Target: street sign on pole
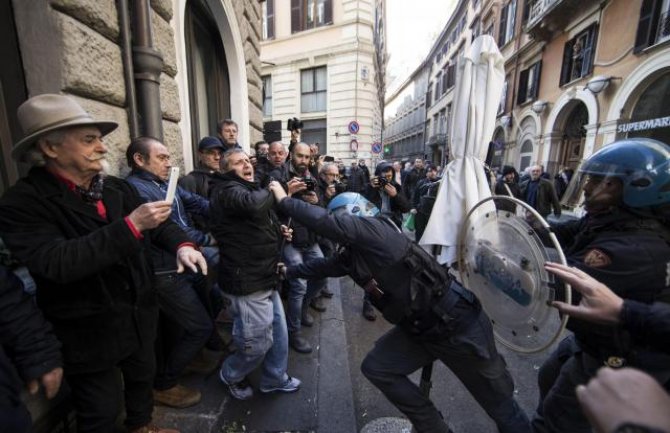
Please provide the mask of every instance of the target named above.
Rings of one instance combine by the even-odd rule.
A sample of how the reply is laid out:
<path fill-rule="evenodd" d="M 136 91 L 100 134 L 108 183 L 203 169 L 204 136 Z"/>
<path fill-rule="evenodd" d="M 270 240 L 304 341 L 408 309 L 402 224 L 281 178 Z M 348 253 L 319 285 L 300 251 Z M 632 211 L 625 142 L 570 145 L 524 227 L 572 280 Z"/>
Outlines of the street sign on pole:
<path fill-rule="evenodd" d="M 350 142 L 350 149 L 352 152 L 356 152 L 358 149 L 358 142 L 356 139 L 352 139 Z"/>
<path fill-rule="evenodd" d="M 356 134 L 359 132 L 360 128 L 360 127 L 359 123 L 355 120 L 352 121 L 348 123 L 348 130 L 350 134 Z"/>
<path fill-rule="evenodd" d="M 376 143 L 373 143 L 371 149 L 373 153 L 377 154 L 381 153 L 382 149 L 382 144 L 378 142 L 374 142 Z"/>

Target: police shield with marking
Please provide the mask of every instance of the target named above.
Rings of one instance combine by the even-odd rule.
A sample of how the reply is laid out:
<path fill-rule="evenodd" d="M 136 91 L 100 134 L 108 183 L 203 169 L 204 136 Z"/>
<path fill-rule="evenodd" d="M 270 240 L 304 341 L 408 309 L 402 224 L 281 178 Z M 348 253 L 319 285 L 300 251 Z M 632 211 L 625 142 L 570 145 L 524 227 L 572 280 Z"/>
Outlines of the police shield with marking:
<path fill-rule="evenodd" d="M 504 196 L 493 196 L 480 201 L 469 213 L 462 227 L 459 243 L 459 269 L 463 284 L 475 293 L 492 321 L 495 335 L 498 341 L 516 351 L 526 353 L 538 352 L 545 349 L 558 339 L 567 322 L 567 316 L 557 321 L 557 313 L 550 303 L 555 300 L 571 301 L 570 287 L 556 287 L 553 277 L 544 268 L 544 262 L 551 261 L 566 262 L 556 237 L 549 231 L 549 226 L 533 208 L 518 199 Z M 497 211 L 486 208 L 493 200 L 496 204 Z M 502 201 L 510 204 L 501 206 Z M 517 209 L 513 213 L 509 209 Z"/>
<path fill-rule="evenodd" d="M 408 417 L 418 432 L 448 432 L 449 428 L 432 402 L 407 376 L 438 359 L 451 369 L 495 422 L 500 432 L 521 433 L 530 431 L 529 421 L 513 397 L 513 381 L 500 354 L 496 351 L 490 320 L 483 311 L 476 297 L 452 278 L 447 270 L 415 243 L 411 242 L 387 216 L 371 208 L 368 201 L 358 194 L 339 194 L 329 205 L 329 211 L 286 196 L 279 184 L 271 183 L 270 188 L 276 196 L 281 211 L 323 236 L 339 243 L 342 247 L 333 257 L 306 263 L 286 269 L 287 276 L 307 278 L 326 275 L 334 277 L 348 275 L 370 295 L 373 304 L 394 327 L 378 340 L 363 362 L 362 372 L 400 410 Z"/>

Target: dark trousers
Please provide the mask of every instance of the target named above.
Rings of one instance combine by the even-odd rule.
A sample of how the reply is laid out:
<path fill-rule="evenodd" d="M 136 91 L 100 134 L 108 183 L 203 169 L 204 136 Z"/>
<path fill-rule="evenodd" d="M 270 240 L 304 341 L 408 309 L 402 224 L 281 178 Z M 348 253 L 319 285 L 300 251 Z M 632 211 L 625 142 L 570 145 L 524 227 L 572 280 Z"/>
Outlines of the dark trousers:
<path fill-rule="evenodd" d="M 77 432 L 82 433 L 108 433 L 116 430 L 114 426 L 119 413 L 119 403 L 125 398 L 126 419 L 125 424 L 129 430 L 138 428 L 150 423 L 153 407 L 153 399 L 152 388 L 155 372 L 155 361 L 153 347 L 153 341 L 146 341 L 139 349 L 119 362 L 116 367 L 100 371 L 80 374 L 67 374 L 67 365 L 65 369 L 66 379 L 71 389 L 71 395 L 77 418 Z"/>
<path fill-rule="evenodd" d="M 419 212 L 415 213 L 415 242 L 419 242 L 427 226 L 429 219 L 430 215 Z"/>
<path fill-rule="evenodd" d="M 30 414 L 23 403 L 18 403 L 14 406 L 11 405 L 7 406 L 0 406 L 0 433 L 28 433 L 32 431 L 31 427 L 32 423 Z"/>
<path fill-rule="evenodd" d="M 529 420 L 513 398 L 514 385 L 503 358 L 497 352 L 493 339 L 492 329 L 488 317 L 480 310 L 466 323 L 444 338 L 433 340 L 423 340 L 396 326 L 379 339 L 372 350 L 363 361 L 362 372 L 394 405 L 408 417 L 418 433 L 444 433 L 449 429 L 434 405 L 407 376 L 437 359 L 441 360 L 456 375 L 491 418 L 495 421 L 500 432 L 509 433 L 523 433 L 530 432 Z"/>
<path fill-rule="evenodd" d="M 155 388 L 159 390 L 169 389 L 177 384 L 177 380 L 186 367 L 203 347 L 213 332 L 213 321 L 196 290 L 193 277 L 187 274 L 170 273 L 156 276 L 154 283 L 158 299 L 158 303 L 162 313 L 181 328 L 180 334 L 171 348 L 162 347 L 163 357 L 159 361 L 158 369 L 155 382 Z"/>

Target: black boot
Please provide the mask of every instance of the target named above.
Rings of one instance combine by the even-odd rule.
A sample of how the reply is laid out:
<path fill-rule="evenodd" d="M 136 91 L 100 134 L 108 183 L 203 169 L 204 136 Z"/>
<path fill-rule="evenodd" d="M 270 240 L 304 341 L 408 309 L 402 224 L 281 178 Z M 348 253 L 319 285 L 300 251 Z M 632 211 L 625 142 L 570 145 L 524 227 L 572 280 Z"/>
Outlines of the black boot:
<path fill-rule="evenodd" d="M 299 353 L 312 353 L 312 347 L 306 339 L 302 336 L 300 332 L 294 332 L 289 335 L 289 346 Z"/>
<path fill-rule="evenodd" d="M 363 315 L 367 320 L 371 321 L 375 321 L 377 317 L 373 307 L 369 301 L 365 300 L 364 299 L 363 310 Z"/>

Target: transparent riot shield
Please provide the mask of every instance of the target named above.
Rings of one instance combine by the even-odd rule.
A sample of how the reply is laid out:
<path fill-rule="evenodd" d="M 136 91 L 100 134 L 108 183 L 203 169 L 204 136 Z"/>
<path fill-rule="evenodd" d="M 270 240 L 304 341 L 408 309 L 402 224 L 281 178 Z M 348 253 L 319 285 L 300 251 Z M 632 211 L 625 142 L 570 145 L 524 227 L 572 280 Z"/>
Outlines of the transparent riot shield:
<path fill-rule="evenodd" d="M 565 257 L 556 238 L 546 221 L 532 207 L 517 199 L 506 196 L 492 196 L 481 201 L 470 210 L 460 232 L 458 258 L 460 275 L 464 285 L 477 295 L 485 311 L 491 320 L 496 338 L 499 342 L 513 350 L 524 353 L 532 353 L 544 350 L 557 340 L 565 327 L 568 316 L 559 317 L 559 313 L 550 303 L 555 300 L 571 301 L 571 291 L 569 286 L 556 282 L 554 277 L 544 269 L 544 262 L 551 261 L 565 264 Z M 494 199 L 497 210 L 490 205 Z"/>

